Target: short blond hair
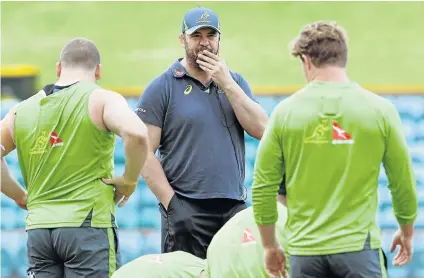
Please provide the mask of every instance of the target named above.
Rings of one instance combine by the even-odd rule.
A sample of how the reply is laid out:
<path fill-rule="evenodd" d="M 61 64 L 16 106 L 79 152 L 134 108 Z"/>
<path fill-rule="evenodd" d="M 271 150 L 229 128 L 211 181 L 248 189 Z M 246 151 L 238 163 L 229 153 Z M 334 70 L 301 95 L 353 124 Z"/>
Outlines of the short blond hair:
<path fill-rule="evenodd" d="M 319 68 L 331 65 L 342 67 L 346 67 L 348 50 L 347 43 L 347 34 L 345 30 L 334 22 L 320 21 L 308 25 L 303 28 L 300 34 L 294 40 L 291 44 L 291 54 L 296 57 L 300 57 L 303 61 L 302 55 L 309 56 L 311 59 L 313 65 Z"/>
<path fill-rule="evenodd" d="M 60 54 L 60 60 L 63 66 L 64 67 L 79 68 L 83 68 L 89 70 L 95 69 L 100 63 L 100 55 L 99 51 L 93 41 L 85 38 L 74 38 L 67 43 L 63 48 Z"/>

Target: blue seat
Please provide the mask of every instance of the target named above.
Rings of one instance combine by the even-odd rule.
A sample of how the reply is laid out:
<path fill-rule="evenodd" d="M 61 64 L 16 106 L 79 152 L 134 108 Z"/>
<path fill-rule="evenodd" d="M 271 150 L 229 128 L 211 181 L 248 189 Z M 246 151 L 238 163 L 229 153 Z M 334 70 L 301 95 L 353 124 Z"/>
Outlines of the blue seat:
<path fill-rule="evenodd" d="M 136 190 L 134 192 L 130 197 L 126 205 L 124 206 L 127 206 L 137 208 L 141 201 L 141 188 L 137 186 Z"/>
<path fill-rule="evenodd" d="M 117 233 L 119 233 L 119 239 L 120 249 L 122 264 L 125 264 L 141 256 L 142 252 L 143 245 L 144 243 L 143 238 L 140 232 L 136 230 L 121 230 Z"/>
<path fill-rule="evenodd" d="M 250 142 L 246 142 L 245 147 L 245 154 L 246 162 L 252 163 L 253 165 L 256 158 L 257 146 L 258 145 L 253 142 L 249 141 Z"/>
<path fill-rule="evenodd" d="M 407 112 L 406 111 L 416 119 L 420 119 L 419 118 L 424 116 L 424 97 L 422 96 L 406 96 L 408 97 L 402 96 L 404 97 L 399 97 L 399 102 L 400 106 L 402 106 L 401 110 Z"/>
<path fill-rule="evenodd" d="M 424 243 L 424 236 L 423 238 L 422 236 L 421 240 L 420 242 L 417 238 L 415 246 L 419 247 L 415 249 L 415 253 L 413 259 L 412 259 L 414 263 L 414 275 L 417 277 L 424 277 L 424 247 L 422 243 L 423 241 Z"/>
<path fill-rule="evenodd" d="M 388 207 L 379 210 L 377 217 L 377 222 L 382 229 L 396 229 L 398 226 L 398 224 L 394 215 L 393 210 L 391 206 L 386 206 Z"/>
<path fill-rule="evenodd" d="M 16 271 L 20 278 L 21 277 L 27 277 L 28 261 L 27 255 L 27 251 L 26 238 L 25 239 L 23 238 L 20 245 L 19 252 L 18 250 L 17 255 L 15 258 L 16 266 L 17 264 Z"/>
<path fill-rule="evenodd" d="M 392 200 L 390 191 L 386 183 L 386 185 L 378 187 L 379 201 L 380 204 L 387 204 L 391 205 L 392 204 Z"/>
<path fill-rule="evenodd" d="M 27 259 L 26 245 L 27 241 L 27 233 L 24 231 L 2 231 L 1 243 L 2 251 L 2 267 L 5 265 L 3 255 L 6 254 L 6 259 L 10 259 L 8 266 L 7 264 L 8 270 L 5 271 L 11 272 L 10 276 L 4 276 L 4 273 L 2 273 L 2 277 L 27 277 L 26 272 L 27 264 L 28 266 Z"/>
<path fill-rule="evenodd" d="M 13 273 L 15 268 L 15 264 L 13 259 L 11 255 L 7 249 L 2 245 L 1 250 L 1 271 L 2 277 L 12 277 L 12 273 Z"/>
<path fill-rule="evenodd" d="M 417 188 L 417 192 L 419 203 L 419 209 L 424 209 L 424 187 L 420 187 L 422 186 L 418 187 Z M 424 226 L 424 223 L 423 224 Z"/>
<path fill-rule="evenodd" d="M 130 97 L 132 98 L 127 98 L 127 101 L 129 106 L 133 111 L 135 110 L 137 106 L 138 98 Z M 140 94 L 141 96 L 141 91 Z"/>
<path fill-rule="evenodd" d="M 151 254 L 157 254 L 161 252 L 161 235 L 160 230 L 155 230 L 157 231 L 151 231 L 147 233 L 143 236 L 144 241 L 143 239 L 144 244 L 142 250 L 142 255 Z"/>
<path fill-rule="evenodd" d="M 424 163 L 415 163 L 414 162 L 413 167 L 415 173 L 419 173 L 419 176 L 417 177 L 421 178 L 421 175 L 420 174 L 424 172 Z"/>
<path fill-rule="evenodd" d="M 153 207 L 157 208 L 158 206 L 158 200 L 151 190 L 149 189 L 147 185 L 143 185 L 145 186 L 140 186 L 140 207 Z"/>
<path fill-rule="evenodd" d="M 414 164 L 424 165 L 424 142 L 416 142 L 407 147 L 409 150 Z"/>
<path fill-rule="evenodd" d="M 20 102 L 17 98 L 2 98 L 1 101 L 1 117 L 2 119 L 6 116 L 10 109 L 14 107 L 14 106 Z"/>
<path fill-rule="evenodd" d="M 1 194 L 1 206 L 2 210 L 4 208 L 15 208 L 13 207 L 17 206 L 15 202 L 11 199 L 5 195 L 3 194 Z"/>
<path fill-rule="evenodd" d="M 387 175 L 386 175 L 384 167 L 381 164 L 380 169 L 380 170 L 378 178 L 378 182 L 379 186 L 387 187 L 388 183 Z"/>
<path fill-rule="evenodd" d="M 256 97 L 256 99 L 258 102 L 264 109 L 267 113 L 269 115 L 272 113 L 275 107 L 279 102 L 279 101 L 277 98 L 273 97 Z"/>
<path fill-rule="evenodd" d="M 28 213 L 27 212 L 27 211 L 17 206 L 15 206 L 15 229 L 25 229 L 26 224 L 25 221 L 26 218 Z"/>
<path fill-rule="evenodd" d="M 119 228 L 124 229 L 138 229 L 140 226 L 140 216 L 135 205 L 131 206 L 126 205 L 120 208 L 118 206 L 116 209 L 116 220 Z"/>
<path fill-rule="evenodd" d="M 15 167 L 19 167 L 19 162 L 17 152 L 15 149 L 14 151 L 10 152 L 5 158 L 6 161 L 9 166 L 11 165 Z"/>
<path fill-rule="evenodd" d="M 404 134 L 408 143 L 409 144 L 410 144 L 414 143 L 415 137 L 415 132 L 416 124 L 414 119 L 408 118 L 402 118 L 402 123 Z"/>
<path fill-rule="evenodd" d="M 145 186 L 147 186 L 143 178 L 142 179 L 141 175 L 138 181 L 137 187 L 140 189 Z"/>
<path fill-rule="evenodd" d="M 418 186 L 422 187 L 424 184 L 424 172 L 420 169 L 422 169 L 420 166 L 419 171 L 414 171 L 417 182 L 417 186 Z"/>
<path fill-rule="evenodd" d="M 160 229 L 161 227 L 161 215 L 158 207 L 146 207 L 141 210 L 139 215 L 140 219 L 140 227 L 144 229 Z"/>
<path fill-rule="evenodd" d="M 385 97 L 388 99 L 393 103 L 398 111 L 399 115 L 400 113 L 401 118 L 413 118 L 419 116 L 422 112 L 422 108 L 420 108 L 421 104 L 419 99 L 414 98 L 414 96 L 392 96 L 390 97 Z"/>
<path fill-rule="evenodd" d="M 9 170 L 13 177 L 22 185 L 24 185 L 24 181 L 21 170 L 20 169 L 19 164 L 10 164 L 9 166 Z"/>
<path fill-rule="evenodd" d="M 415 224 L 416 229 L 423 229 L 424 231 L 424 200 L 422 199 L 421 198 L 420 206 L 418 208 L 418 214 L 416 219 Z M 423 242 L 419 245 L 423 245 L 424 241 Z"/>
<path fill-rule="evenodd" d="M 125 164 L 125 156 L 124 149 L 122 148 L 116 148 L 114 154 L 114 161 L 115 165 L 118 164 L 126 165 Z"/>
<path fill-rule="evenodd" d="M 248 134 L 246 132 L 244 133 L 245 141 L 246 142 L 248 143 L 249 142 L 256 144 L 258 144 L 258 140 L 252 137 Z"/>
<path fill-rule="evenodd" d="M 245 178 L 244 185 L 249 188 L 252 186 L 253 180 L 253 174 L 254 170 L 253 163 L 250 163 L 246 161 L 245 168 Z"/>
<path fill-rule="evenodd" d="M 120 137 L 117 137 L 115 145 L 114 158 L 115 164 L 125 164 L 125 155 L 123 141 Z"/>
<path fill-rule="evenodd" d="M 17 225 L 15 209 L 14 207 L 6 207 L 8 208 L 3 208 L 1 212 L 1 229 L 4 230 L 10 230 L 15 229 Z"/>
<path fill-rule="evenodd" d="M 247 189 L 247 195 L 246 204 L 247 206 L 251 206 L 252 204 L 252 189 L 253 188 L 249 187 Z"/>
<path fill-rule="evenodd" d="M 420 117 L 415 119 L 416 128 L 415 132 L 416 134 L 416 140 L 418 136 L 421 140 L 422 140 L 424 136 L 424 125 L 422 124 L 424 121 L 424 114 Z M 417 141 L 419 141 L 418 139 Z"/>
<path fill-rule="evenodd" d="M 404 267 L 389 267 L 388 273 L 388 277 L 403 278 L 409 278 L 408 275 L 408 271 L 406 266 L 402 266 Z M 391 262 L 391 260 L 387 261 L 390 262 Z"/>
<path fill-rule="evenodd" d="M 124 174 L 125 170 L 125 165 L 123 164 L 115 164 L 114 169 L 114 176 L 120 176 Z"/>

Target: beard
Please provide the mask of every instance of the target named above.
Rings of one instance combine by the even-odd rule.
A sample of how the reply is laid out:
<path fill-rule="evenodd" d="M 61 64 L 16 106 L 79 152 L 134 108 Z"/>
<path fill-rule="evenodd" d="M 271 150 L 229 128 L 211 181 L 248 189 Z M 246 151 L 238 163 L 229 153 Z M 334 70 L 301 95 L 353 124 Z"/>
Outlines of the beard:
<path fill-rule="evenodd" d="M 184 42 L 185 46 L 185 56 L 189 65 L 195 69 L 200 70 L 202 70 L 197 62 L 196 62 L 200 53 L 205 50 L 207 50 L 212 53 L 216 55 L 218 54 L 218 49 L 214 49 L 210 47 L 206 47 L 202 46 L 199 47 L 194 49 L 190 49 L 186 41 Z"/>

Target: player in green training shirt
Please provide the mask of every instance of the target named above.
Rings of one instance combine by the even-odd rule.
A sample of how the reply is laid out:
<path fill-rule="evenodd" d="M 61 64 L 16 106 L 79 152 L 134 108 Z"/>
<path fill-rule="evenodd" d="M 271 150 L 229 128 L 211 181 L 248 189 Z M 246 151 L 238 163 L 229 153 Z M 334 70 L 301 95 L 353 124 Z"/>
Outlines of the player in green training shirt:
<path fill-rule="evenodd" d="M 250 207 L 238 213 L 223 226 L 213 238 L 207 252 L 207 269 L 209 278 L 219 278 L 223 277 L 240 278 L 268 278 L 264 265 L 264 250 L 261 243 L 260 234 L 253 215 L 253 208 Z M 280 186 L 278 202 L 277 201 L 278 219 L 276 225 L 277 235 L 277 241 L 286 247 L 287 243 L 284 230 L 287 218 L 287 211 L 284 205 L 285 193 L 285 185 L 283 180 Z"/>
<path fill-rule="evenodd" d="M 144 255 L 124 265 L 113 274 L 112 278 L 129 278 L 127 277 L 136 278 L 206 278 L 205 271 L 205 260 L 199 258 L 189 253 L 181 251 L 159 254 Z"/>
<path fill-rule="evenodd" d="M 386 277 L 381 249 L 380 230 L 376 222 L 376 215 L 378 207 L 378 176 L 382 162 L 386 171 L 392 196 L 394 213 L 400 226 L 393 239 L 392 252 L 398 244 L 400 248 L 393 262 L 396 266 L 406 265 L 412 257 L 413 225 L 417 215 L 418 205 L 415 181 L 411 160 L 402 128 L 400 118 L 394 106 L 386 99 L 364 89 L 349 80 L 346 73 L 347 53 L 346 35 L 343 29 L 334 23 L 318 22 L 306 26 L 293 43 L 293 55 L 301 59 L 304 73 L 309 83 L 306 87 L 281 102 L 275 109 L 259 146 L 255 163 L 253 191 L 252 196 L 255 219 L 260 229 L 265 249 L 265 265 L 270 274 L 276 278 L 284 263 L 284 254 L 276 242 L 274 225 L 278 217 L 276 205 L 273 201 L 282 176 L 286 176 L 288 218 L 286 228 L 291 278 L 308 277 L 357 277 L 376 278 Z"/>
<path fill-rule="evenodd" d="M 55 84 L 48 85 L 36 95 L 25 100 L 12 109 L 1 123 L 2 159 L 2 170 L 6 169 L 7 173 L 2 181 L 2 192 L 12 197 L 20 205 L 27 208 L 26 229 L 28 233 L 28 259 L 29 263 L 28 276 L 40 278 L 59 277 L 109 277 L 120 265 L 115 219 L 115 202 L 119 202 L 119 206 L 123 206 L 134 191 L 147 154 L 148 146 L 147 128 L 129 107 L 125 99 L 119 94 L 102 89 L 95 84 L 101 74 L 100 55 L 94 43 L 86 39 L 73 39 L 64 46 L 56 70 L 59 78 Z M 112 178 L 115 140 L 115 134 L 121 136 L 124 141 L 126 160 L 125 172 L 123 176 Z M 20 165 L 28 195 L 8 173 L 3 157 L 16 148 Z"/>

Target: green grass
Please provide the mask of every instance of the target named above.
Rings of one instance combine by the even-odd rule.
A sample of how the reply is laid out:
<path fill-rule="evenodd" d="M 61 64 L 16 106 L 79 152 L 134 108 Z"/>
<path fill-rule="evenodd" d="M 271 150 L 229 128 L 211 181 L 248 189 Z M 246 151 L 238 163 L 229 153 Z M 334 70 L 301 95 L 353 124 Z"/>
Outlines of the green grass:
<path fill-rule="evenodd" d="M 221 44 L 221 55 L 227 62 L 232 70 L 240 72 L 252 85 L 283 85 L 304 83 L 299 61 L 289 56 L 288 44 L 305 24 L 321 19 L 334 20 L 346 28 L 350 37 L 349 62 L 348 68 L 351 78 L 363 84 L 423 84 L 424 73 L 421 64 L 424 59 L 424 38 L 422 29 L 424 25 L 424 2 L 225 2 L 35 2 L 1 2 L 1 48 L 2 64 L 35 64 L 42 70 L 41 83 L 52 82 L 55 77 L 54 68 L 62 46 L 72 37 L 86 37 L 94 40 L 101 51 L 104 70 L 101 86 L 144 86 L 184 53 L 178 41 L 182 17 L 188 9 L 200 4 L 216 11 L 220 17 L 223 32 Z"/>

